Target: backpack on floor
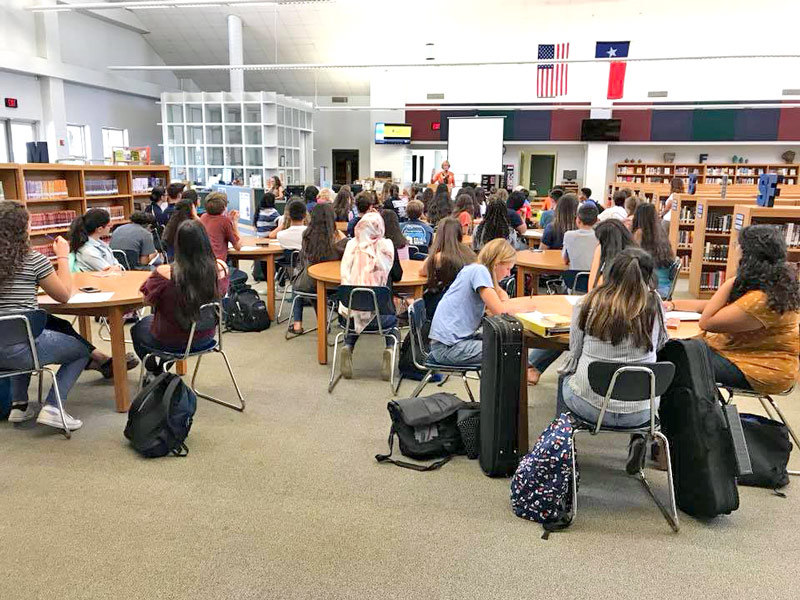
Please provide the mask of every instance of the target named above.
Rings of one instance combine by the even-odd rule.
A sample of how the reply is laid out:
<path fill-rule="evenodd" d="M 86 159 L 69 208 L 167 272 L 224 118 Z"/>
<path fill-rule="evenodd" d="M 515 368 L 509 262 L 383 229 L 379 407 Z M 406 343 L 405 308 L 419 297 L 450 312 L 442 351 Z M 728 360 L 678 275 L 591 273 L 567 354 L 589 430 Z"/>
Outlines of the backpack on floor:
<path fill-rule="evenodd" d="M 745 485 L 770 488 L 776 490 L 789 484 L 789 476 L 787 467 L 792 447 L 787 426 L 782 423 L 759 415 L 742 413 L 740 417 L 752 469 L 752 474 L 740 475 L 737 480 L 738 485 Z"/>
<path fill-rule="evenodd" d="M 7 377 L 0 379 L 0 421 L 8 419 L 12 406 L 11 387 L 11 377 Z"/>
<path fill-rule="evenodd" d="M 521 460 L 511 482 L 511 505 L 516 516 L 543 524 L 545 531 L 542 539 L 547 539 L 550 532 L 566 528 L 571 523 L 572 495 L 572 459 L 574 450 L 573 437 L 573 427 L 567 415 L 563 413 L 555 419 L 539 437 L 531 452 Z"/>
<path fill-rule="evenodd" d="M 225 325 L 228 330 L 247 332 L 258 332 L 269 328 L 271 323 L 265 302 L 254 289 L 245 283 L 241 283 L 230 287 L 228 296 L 225 300 Z"/>
<path fill-rule="evenodd" d="M 196 395 L 183 381 L 181 377 L 172 373 L 165 372 L 155 378 L 152 382 L 142 389 L 133 401 L 128 412 L 128 419 L 124 434 L 138 452 L 148 458 L 161 457 L 171 453 L 177 456 L 185 456 L 189 453 L 185 441 L 189 433 L 196 408 Z"/>

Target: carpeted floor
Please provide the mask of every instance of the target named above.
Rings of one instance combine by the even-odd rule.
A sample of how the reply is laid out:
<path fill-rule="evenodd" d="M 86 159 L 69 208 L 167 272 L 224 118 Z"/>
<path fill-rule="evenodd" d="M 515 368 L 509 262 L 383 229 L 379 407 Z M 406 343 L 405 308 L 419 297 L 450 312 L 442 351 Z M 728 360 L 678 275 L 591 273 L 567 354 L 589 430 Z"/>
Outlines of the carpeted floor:
<path fill-rule="evenodd" d="M 70 599 L 409 598 L 543 598 L 557 593 L 566 598 L 797 598 L 793 570 L 800 555 L 799 481 L 790 483 L 785 500 L 764 489 L 741 488 L 741 508 L 731 515 L 704 522 L 682 515 L 680 534 L 674 534 L 638 483 L 623 473 L 627 442 L 614 436 L 583 441 L 579 448 L 582 472 L 578 519 L 569 530 L 541 541 L 541 527 L 514 517 L 509 507 L 509 481 L 486 478 L 476 463 L 461 456 L 437 472 L 419 473 L 375 463 L 373 455 L 386 450 L 388 385 L 378 379 L 382 341 L 373 337 L 360 341 L 355 354 L 355 381 L 342 380 L 332 395 L 326 393 L 328 368 L 316 364 L 314 333 L 286 343 L 283 324 L 260 334 L 227 334 L 224 342 L 249 405 L 243 414 L 201 400 L 190 437 L 190 456 L 144 461 L 129 448 L 122 435 L 127 416 L 114 412 L 111 385 L 94 374 L 85 374 L 69 397 L 68 410 L 86 423 L 69 442 L 49 427 L 0 425 L 0 599 Z M 531 393 L 531 439 L 551 420 L 555 399 L 555 367 Z M 201 383 L 215 394 L 233 395 L 220 357 L 206 357 Z M 800 427 L 799 394 L 781 401 L 789 417 Z M 649 471 L 659 493 L 667 491 L 665 473 Z M 444 387 L 463 396 L 459 381 Z M 739 410 L 756 410 L 752 403 L 741 402 Z M 412 390 L 406 382 L 399 395 Z"/>

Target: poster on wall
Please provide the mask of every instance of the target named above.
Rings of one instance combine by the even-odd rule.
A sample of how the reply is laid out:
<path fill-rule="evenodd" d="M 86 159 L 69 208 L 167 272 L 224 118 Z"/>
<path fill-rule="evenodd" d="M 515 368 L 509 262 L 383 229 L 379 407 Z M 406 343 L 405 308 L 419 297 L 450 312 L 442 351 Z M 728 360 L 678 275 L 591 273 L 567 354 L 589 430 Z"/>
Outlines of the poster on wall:
<path fill-rule="evenodd" d="M 504 186 L 508 191 L 512 190 L 515 185 L 515 164 L 503 164 L 503 170 Z"/>
<path fill-rule="evenodd" d="M 251 221 L 251 193 L 249 192 L 239 191 L 239 206 L 240 218 L 245 221 Z"/>

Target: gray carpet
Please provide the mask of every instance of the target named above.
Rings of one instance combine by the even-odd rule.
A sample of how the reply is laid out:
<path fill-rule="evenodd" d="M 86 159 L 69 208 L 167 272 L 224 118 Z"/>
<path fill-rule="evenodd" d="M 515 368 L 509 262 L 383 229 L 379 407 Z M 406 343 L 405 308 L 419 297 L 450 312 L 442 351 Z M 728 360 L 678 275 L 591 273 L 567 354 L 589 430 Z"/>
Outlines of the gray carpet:
<path fill-rule="evenodd" d="M 381 340 L 374 338 L 360 340 L 355 353 L 355 381 L 342 380 L 331 396 L 325 391 L 329 369 L 316 364 L 315 333 L 286 343 L 283 324 L 260 334 L 226 334 L 225 343 L 249 406 L 242 415 L 201 400 L 190 437 L 190 456 L 144 461 L 129 448 L 122 435 L 126 417 L 113 411 L 112 386 L 94 374 L 85 374 L 69 397 L 68 410 L 86 423 L 69 442 L 49 427 L 0 425 L 0 541 L 0 598 L 110 599 L 335 598 L 541 598 L 558 593 L 570 598 L 639 598 L 658 595 L 681 598 L 797 598 L 793 569 L 800 551 L 797 482 L 790 483 L 785 500 L 763 489 L 741 488 L 741 508 L 732 515 L 705 522 L 682 515 L 680 534 L 674 534 L 638 483 L 623 473 L 627 441 L 613 436 L 583 441 L 579 449 L 582 472 L 578 519 L 570 529 L 543 541 L 539 525 L 516 518 L 509 508 L 509 481 L 485 478 L 476 462 L 459 457 L 436 473 L 417 473 L 374 462 L 373 455 L 386 450 L 388 384 L 379 380 Z M 553 416 L 555 397 L 554 367 L 531 393 L 531 436 L 532 440 Z M 201 381 L 214 394 L 233 395 L 220 357 L 207 357 Z M 789 417 L 799 426 L 798 393 L 782 402 Z M 667 491 L 665 473 L 649 471 L 659 493 Z M 459 381 L 444 387 L 464 396 Z M 743 401 L 741 410 L 757 408 Z"/>

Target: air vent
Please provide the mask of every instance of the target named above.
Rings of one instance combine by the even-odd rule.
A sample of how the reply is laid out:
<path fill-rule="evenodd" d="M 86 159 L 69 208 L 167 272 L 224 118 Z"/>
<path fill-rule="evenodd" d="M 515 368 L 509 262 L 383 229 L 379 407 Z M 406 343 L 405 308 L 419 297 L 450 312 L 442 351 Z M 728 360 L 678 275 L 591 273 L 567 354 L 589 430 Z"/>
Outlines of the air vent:
<path fill-rule="evenodd" d="M 782 91 L 782 95 L 787 96 L 800 96 L 800 89 L 785 89 Z"/>
<path fill-rule="evenodd" d="M 445 96 L 444 93 L 428 93 L 427 95 L 427 99 L 430 100 L 444 100 Z"/>
<path fill-rule="evenodd" d="M 348 103 L 349 99 L 345 96 L 335 96 L 331 98 L 331 102 L 333 103 L 337 103 L 341 104 L 344 103 Z"/>
<path fill-rule="evenodd" d="M 668 92 L 666 91 L 651 91 L 647 94 L 649 98 L 663 98 L 668 96 Z"/>

